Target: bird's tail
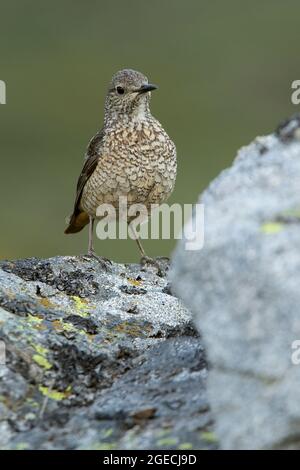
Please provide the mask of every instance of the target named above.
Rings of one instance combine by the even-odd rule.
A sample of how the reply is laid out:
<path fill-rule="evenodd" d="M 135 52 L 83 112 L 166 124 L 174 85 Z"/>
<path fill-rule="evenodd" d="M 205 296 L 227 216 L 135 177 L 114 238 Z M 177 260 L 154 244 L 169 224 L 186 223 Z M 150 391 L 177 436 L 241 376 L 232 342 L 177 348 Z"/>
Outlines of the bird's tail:
<path fill-rule="evenodd" d="M 76 213 L 74 212 L 71 217 L 68 225 L 64 232 L 66 234 L 76 233 L 82 230 L 86 224 L 87 225 L 89 222 L 89 217 L 87 213 L 83 211 Z"/>

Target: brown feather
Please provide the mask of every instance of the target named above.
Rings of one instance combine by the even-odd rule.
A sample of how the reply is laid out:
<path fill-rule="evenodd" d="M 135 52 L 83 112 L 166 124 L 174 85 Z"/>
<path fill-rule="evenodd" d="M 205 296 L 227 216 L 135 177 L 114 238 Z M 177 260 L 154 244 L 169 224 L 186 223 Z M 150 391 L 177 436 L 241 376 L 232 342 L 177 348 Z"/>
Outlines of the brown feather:
<path fill-rule="evenodd" d="M 65 230 L 64 232 L 65 234 L 76 233 L 82 230 L 86 224 L 87 225 L 89 222 L 89 217 L 87 213 L 85 212 L 81 212 L 77 215 L 72 215 L 70 222 L 68 226 Z"/>
<path fill-rule="evenodd" d="M 80 202 L 83 190 L 85 185 L 97 166 L 100 156 L 99 151 L 99 146 L 103 138 L 104 134 L 103 129 L 96 134 L 90 142 L 86 153 L 86 157 L 85 162 L 77 183 L 77 188 L 76 195 L 73 212 L 71 216 L 70 221 L 68 226 L 64 232 L 65 234 L 76 233 L 82 230 L 84 226 L 88 224 L 89 220 L 88 214 L 80 209 Z"/>

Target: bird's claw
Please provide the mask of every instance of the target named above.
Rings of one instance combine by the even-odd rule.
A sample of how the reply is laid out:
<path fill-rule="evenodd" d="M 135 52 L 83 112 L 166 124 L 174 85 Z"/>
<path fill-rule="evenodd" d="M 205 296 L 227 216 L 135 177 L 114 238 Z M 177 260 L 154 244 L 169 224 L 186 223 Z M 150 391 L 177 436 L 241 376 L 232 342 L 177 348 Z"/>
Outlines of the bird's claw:
<path fill-rule="evenodd" d="M 168 260 L 168 258 L 166 257 L 160 257 L 156 259 L 152 258 L 148 256 L 145 255 L 141 257 L 140 264 L 143 266 L 147 265 L 151 265 L 157 268 L 157 275 L 159 275 L 161 277 L 165 277 L 166 275 L 166 271 L 165 267 L 163 267 L 159 261 L 160 260 Z"/>
<path fill-rule="evenodd" d="M 101 267 L 107 271 L 108 269 L 108 265 L 111 265 L 112 263 L 109 259 L 101 256 L 99 256 L 93 251 L 88 251 L 88 253 L 84 255 L 82 255 L 83 258 L 94 259 L 100 263 Z"/>

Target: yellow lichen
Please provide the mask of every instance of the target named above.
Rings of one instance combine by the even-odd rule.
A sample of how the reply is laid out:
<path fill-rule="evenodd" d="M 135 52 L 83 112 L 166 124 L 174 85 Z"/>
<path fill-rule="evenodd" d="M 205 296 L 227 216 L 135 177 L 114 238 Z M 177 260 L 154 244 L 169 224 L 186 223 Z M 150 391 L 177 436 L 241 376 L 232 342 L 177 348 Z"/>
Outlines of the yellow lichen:
<path fill-rule="evenodd" d="M 200 434 L 200 438 L 205 441 L 209 443 L 214 443 L 218 442 L 217 436 L 212 432 L 203 432 L 201 433 Z"/>
<path fill-rule="evenodd" d="M 93 444 L 91 449 L 94 450 L 113 450 L 117 448 L 116 445 L 117 444 L 113 442 L 109 442 L 105 443 L 106 442 L 102 443 L 97 443 Z"/>
<path fill-rule="evenodd" d="M 84 336 L 89 340 L 94 340 L 94 335 L 89 334 L 87 333 L 82 329 L 77 329 L 72 323 L 68 322 L 64 322 L 63 320 L 59 319 L 58 320 L 54 320 L 53 319 L 52 324 L 54 328 L 58 333 L 67 332 L 73 332 L 80 335 Z"/>
<path fill-rule="evenodd" d="M 71 393 L 71 386 L 67 387 L 67 389 L 63 392 L 53 389 L 40 385 L 39 387 L 39 391 L 45 396 L 57 401 L 60 401 L 64 399 L 69 397 Z"/>
<path fill-rule="evenodd" d="M 46 329 L 46 325 L 43 324 L 44 320 L 44 319 L 37 316 L 35 316 L 28 314 L 27 319 L 28 322 L 30 327 L 35 329 L 40 330 Z"/>
<path fill-rule="evenodd" d="M 181 444 L 178 447 L 179 450 L 188 450 L 193 448 L 193 445 L 191 443 L 185 442 Z"/>
<path fill-rule="evenodd" d="M 268 223 L 264 223 L 261 227 L 261 231 L 266 234 L 274 234 L 278 233 L 282 231 L 284 227 L 283 224 L 276 222 L 266 222 Z"/>
<path fill-rule="evenodd" d="M 34 316 L 30 314 L 28 314 L 27 318 L 29 322 L 40 324 L 43 320 L 44 319 L 37 317 L 39 316 Z"/>
<path fill-rule="evenodd" d="M 165 447 L 174 446 L 178 443 L 177 438 L 169 437 L 165 437 L 167 438 L 163 438 L 157 441 L 157 445 L 161 446 L 159 447 Z"/>
<path fill-rule="evenodd" d="M 111 428 L 109 428 L 105 430 L 102 433 L 103 437 L 106 438 L 110 437 L 113 433 L 113 429 Z"/>
<path fill-rule="evenodd" d="M 38 354 L 34 354 L 33 356 L 33 360 L 39 365 L 47 370 L 48 370 L 53 367 L 52 366 L 47 359 L 43 356 Z"/>
<path fill-rule="evenodd" d="M 48 299 L 46 298 L 42 298 L 40 299 L 39 300 L 40 304 L 44 306 L 46 308 L 52 308 L 56 306 Z"/>
<path fill-rule="evenodd" d="M 15 449 L 18 450 L 25 450 L 29 448 L 29 444 L 24 442 L 21 442 L 17 444 L 16 445 Z"/>
<path fill-rule="evenodd" d="M 39 344 L 32 344 L 32 346 L 38 354 L 44 356 L 49 352 L 48 349 Z"/>
<path fill-rule="evenodd" d="M 127 281 L 131 284 L 135 286 L 139 286 L 141 285 L 141 281 L 139 281 L 135 279 L 131 278 L 127 278 Z"/>
<path fill-rule="evenodd" d="M 284 211 L 279 215 L 285 217 L 289 217 L 297 219 L 300 219 L 300 208 L 296 208 L 292 209 L 289 209 Z"/>
<path fill-rule="evenodd" d="M 52 324 L 55 330 L 59 332 L 65 331 L 70 332 L 77 332 L 77 331 L 76 327 L 72 324 L 68 322 L 65 322 L 60 319 L 52 321 Z"/>
<path fill-rule="evenodd" d="M 71 297 L 74 302 L 75 309 L 75 313 L 83 317 L 85 317 L 89 316 L 90 312 L 90 307 L 88 303 L 85 299 L 81 299 L 80 297 L 76 296 L 71 296 Z"/>

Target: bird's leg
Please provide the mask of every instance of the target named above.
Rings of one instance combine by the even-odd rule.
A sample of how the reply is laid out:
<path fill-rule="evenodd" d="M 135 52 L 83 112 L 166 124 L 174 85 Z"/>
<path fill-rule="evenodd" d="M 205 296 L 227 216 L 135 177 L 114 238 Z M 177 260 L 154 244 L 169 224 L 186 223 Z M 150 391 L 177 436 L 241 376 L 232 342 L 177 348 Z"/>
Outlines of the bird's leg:
<path fill-rule="evenodd" d="M 91 216 L 89 216 L 89 228 L 88 251 L 88 255 L 91 256 L 95 255 L 95 253 L 93 245 L 93 236 L 94 222 L 94 218 Z"/>
<path fill-rule="evenodd" d="M 139 238 L 136 238 L 136 243 L 137 241 L 138 248 L 142 257 L 146 257 L 147 256 L 143 247 Z"/>
<path fill-rule="evenodd" d="M 147 257 L 147 256 L 140 240 L 138 234 L 137 234 L 135 229 L 130 225 L 128 225 L 129 231 L 130 231 L 138 246 L 138 248 L 142 257 Z"/>
<path fill-rule="evenodd" d="M 94 223 L 95 219 L 91 216 L 89 216 L 89 221 L 88 250 L 87 256 L 95 259 L 100 263 L 103 268 L 107 270 L 107 264 L 112 262 L 108 259 L 97 255 L 94 250 L 93 241 L 93 235 Z"/>
<path fill-rule="evenodd" d="M 141 255 L 141 259 L 140 261 L 141 265 L 152 265 L 157 268 L 157 274 L 162 277 L 166 274 L 165 273 L 158 261 L 146 255 L 146 253 L 139 238 L 137 233 L 136 232 L 133 227 L 129 226 L 129 228 L 133 234 L 138 246 Z"/>

